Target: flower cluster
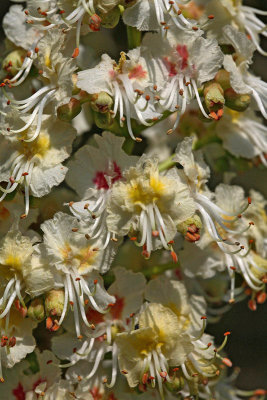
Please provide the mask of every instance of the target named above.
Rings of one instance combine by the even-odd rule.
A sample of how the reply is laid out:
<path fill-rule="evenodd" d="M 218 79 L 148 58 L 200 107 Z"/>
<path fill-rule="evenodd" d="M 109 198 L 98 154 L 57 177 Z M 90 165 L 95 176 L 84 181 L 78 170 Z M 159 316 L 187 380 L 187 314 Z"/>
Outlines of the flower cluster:
<path fill-rule="evenodd" d="M 249 391 L 236 388 L 237 366 L 229 374 L 232 364 L 225 351 L 231 327 L 227 326 L 221 339 L 210 335 L 208 323 L 216 323 L 225 312 L 235 307 L 234 303 L 245 300 L 251 312 L 266 301 L 267 265 L 267 203 L 258 185 L 240 186 L 240 174 L 264 173 L 267 166 L 267 130 L 261 118 L 267 118 L 267 84 L 252 71 L 254 52 L 267 56 L 260 39 L 267 37 L 264 19 L 267 12 L 247 6 L 240 0 L 28 0 L 11 6 L 3 20 L 3 29 L 6 36 L 0 70 L 0 323 L 0 380 L 3 399 L 10 400 L 150 400 L 154 399 L 237 400 L 247 396 L 254 400 L 264 400 L 267 390 L 254 388 Z"/>

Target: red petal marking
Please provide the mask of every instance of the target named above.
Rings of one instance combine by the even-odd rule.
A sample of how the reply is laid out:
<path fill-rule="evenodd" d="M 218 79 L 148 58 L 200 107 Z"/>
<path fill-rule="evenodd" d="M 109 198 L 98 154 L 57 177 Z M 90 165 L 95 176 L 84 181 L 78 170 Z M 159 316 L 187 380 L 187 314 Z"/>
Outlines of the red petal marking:
<path fill-rule="evenodd" d="M 176 66 L 176 64 L 171 62 L 172 61 L 169 61 L 167 57 L 164 57 L 163 60 L 169 72 L 169 76 L 172 77 L 177 75 Z"/>
<path fill-rule="evenodd" d="M 116 301 L 112 308 L 110 309 L 110 313 L 113 319 L 121 319 L 122 315 L 122 313 L 125 303 L 124 298 L 121 298 L 115 295 Z"/>
<path fill-rule="evenodd" d="M 142 79 L 146 77 L 147 73 L 147 71 L 145 71 L 141 65 L 136 65 L 138 66 L 133 67 L 130 71 L 128 75 L 129 78 L 132 79 Z"/>
<path fill-rule="evenodd" d="M 95 176 L 93 180 L 93 182 L 96 186 L 98 190 L 103 189 L 109 190 L 109 186 L 105 176 L 108 175 L 108 176 L 112 176 L 111 180 L 112 184 L 121 179 L 122 177 L 121 170 L 119 166 L 117 165 L 115 161 L 113 163 L 113 173 L 102 171 L 97 171 Z"/>
<path fill-rule="evenodd" d="M 87 320 L 91 323 L 96 324 L 100 324 L 98 323 L 104 322 L 103 314 L 102 314 L 95 310 L 89 307 L 86 313 Z"/>
<path fill-rule="evenodd" d="M 26 399 L 26 395 L 24 391 L 23 387 L 21 383 L 20 382 L 16 388 L 12 390 L 12 394 L 14 395 L 16 400 L 24 400 Z"/>
<path fill-rule="evenodd" d="M 188 67 L 188 60 L 189 54 L 186 45 L 177 45 L 176 50 L 179 55 L 182 59 L 181 65 L 181 69 L 183 70 Z"/>
<path fill-rule="evenodd" d="M 97 387 L 92 387 L 94 388 L 90 390 L 90 392 L 93 398 L 93 400 L 101 400 L 103 396 L 99 391 L 99 388 Z"/>

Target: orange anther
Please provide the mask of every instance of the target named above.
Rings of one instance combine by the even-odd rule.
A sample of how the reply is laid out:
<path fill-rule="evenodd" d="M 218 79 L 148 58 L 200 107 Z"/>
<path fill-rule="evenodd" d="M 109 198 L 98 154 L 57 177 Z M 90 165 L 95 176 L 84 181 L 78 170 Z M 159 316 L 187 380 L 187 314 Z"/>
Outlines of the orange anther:
<path fill-rule="evenodd" d="M 76 47 L 73 52 L 72 54 L 72 58 L 76 58 L 79 54 L 79 48 Z"/>
<path fill-rule="evenodd" d="M 226 358 L 222 358 L 224 359 L 222 360 L 225 365 L 229 367 L 232 367 L 232 363 L 230 359 Z"/>
<path fill-rule="evenodd" d="M 171 251 L 171 256 L 174 263 L 177 263 L 178 262 L 178 258 L 177 254 L 173 251 Z"/>

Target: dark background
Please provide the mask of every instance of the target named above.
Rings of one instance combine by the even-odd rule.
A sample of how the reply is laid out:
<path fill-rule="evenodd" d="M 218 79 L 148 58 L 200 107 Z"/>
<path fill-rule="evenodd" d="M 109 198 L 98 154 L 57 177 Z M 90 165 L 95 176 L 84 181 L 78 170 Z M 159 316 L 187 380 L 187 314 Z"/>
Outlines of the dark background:
<path fill-rule="evenodd" d="M 209 325 L 208 332 L 214 335 L 219 343 L 221 342 L 225 331 L 232 331 L 227 345 L 226 350 L 234 365 L 241 367 L 241 372 L 237 380 L 237 385 L 243 389 L 249 389 L 261 387 L 267 389 L 267 304 L 259 306 L 256 312 L 249 311 L 246 300 L 233 306 L 232 310 L 225 315 L 217 325 Z M 267 196 L 267 187 L 263 188 L 262 182 L 267 181 L 265 171 L 251 171 L 247 174 L 245 174 L 239 179 L 239 183 L 247 189 L 252 188 L 265 192 L 265 196 Z M 267 79 L 267 59 L 259 54 L 255 54 L 255 63 L 253 68 L 256 74 L 260 76 L 266 81 Z M 267 0 L 245 0 L 244 4 L 267 11 Z M 1 21 L 7 11 L 12 3 L 7 0 L 0 0 L 0 17 Z M 0 35 L 1 43 L 4 38 L 2 29 Z M 267 51 L 267 40 L 262 45 Z"/>

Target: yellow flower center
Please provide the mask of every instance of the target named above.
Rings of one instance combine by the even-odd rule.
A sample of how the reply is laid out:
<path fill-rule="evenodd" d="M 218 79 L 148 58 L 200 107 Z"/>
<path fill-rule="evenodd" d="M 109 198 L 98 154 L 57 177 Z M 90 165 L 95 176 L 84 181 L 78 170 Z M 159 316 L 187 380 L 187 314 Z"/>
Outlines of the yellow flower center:
<path fill-rule="evenodd" d="M 146 205 L 151 204 L 159 199 L 164 194 L 165 190 L 164 178 L 160 177 L 156 174 L 150 176 L 149 180 L 137 179 L 133 180 L 129 185 L 128 189 L 128 193 L 129 197 L 134 204 L 142 204 Z"/>
<path fill-rule="evenodd" d="M 6 279 L 11 279 L 16 274 L 21 274 L 22 270 L 22 259 L 18 256 L 14 254 L 9 254 L 5 259 L 3 263 L 4 264 L 0 264 L 1 277 L 5 278 Z"/>
<path fill-rule="evenodd" d="M 81 248 L 78 252 L 74 252 L 69 243 L 65 243 L 64 247 L 60 249 L 60 252 L 63 258 L 65 263 L 72 266 L 76 266 L 76 269 L 77 267 L 79 273 L 81 273 L 93 265 L 93 264 L 99 250 L 88 245 L 87 247 Z"/>
<path fill-rule="evenodd" d="M 115 63 L 113 69 L 120 74 L 122 73 L 123 66 L 126 61 L 126 56 L 125 52 L 121 52 L 120 54 L 120 58 L 118 64 Z"/>
<path fill-rule="evenodd" d="M 51 59 L 50 57 L 51 53 L 50 49 L 47 49 L 45 53 L 44 59 L 45 61 L 45 66 L 49 68 L 51 68 Z"/>
<path fill-rule="evenodd" d="M 50 140 L 49 135 L 42 133 L 41 132 L 37 139 L 32 142 L 28 142 L 23 141 L 23 136 L 21 139 L 21 146 L 20 153 L 25 155 L 28 159 L 30 159 L 34 156 L 41 158 L 45 156 L 46 152 L 50 149 Z"/>

